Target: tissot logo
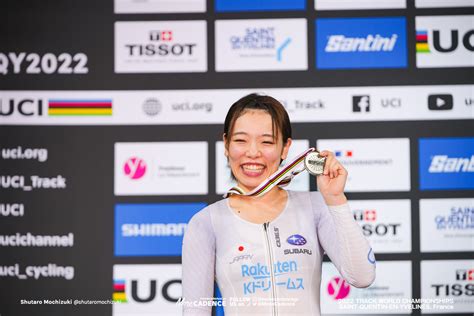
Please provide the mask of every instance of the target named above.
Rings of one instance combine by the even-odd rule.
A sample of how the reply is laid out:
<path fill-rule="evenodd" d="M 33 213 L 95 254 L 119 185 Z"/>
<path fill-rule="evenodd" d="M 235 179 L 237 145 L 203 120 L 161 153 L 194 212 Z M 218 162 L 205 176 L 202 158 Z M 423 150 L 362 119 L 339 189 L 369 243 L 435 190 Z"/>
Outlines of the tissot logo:
<path fill-rule="evenodd" d="M 23 116 L 43 116 L 43 103 L 41 99 L 0 99 L 0 116 L 10 116 L 16 114 Z"/>
<path fill-rule="evenodd" d="M 453 96 L 449 94 L 437 94 L 435 95 L 429 95 L 428 98 L 428 108 L 431 110 L 449 110 L 453 109 Z"/>
<path fill-rule="evenodd" d="M 173 39 L 173 34 L 171 30 L 162 31 L 152 30 L 151 32 L 150 30 L 149 37 L 150 41 L 164 41 L 162 42 L 172 41 Z"/>
<path fill-rule="evenodd" d="M 370 96 L 368 95 L 363 95 L 359 96 L 353 96 L 353 112 L 370 112 Z"/>

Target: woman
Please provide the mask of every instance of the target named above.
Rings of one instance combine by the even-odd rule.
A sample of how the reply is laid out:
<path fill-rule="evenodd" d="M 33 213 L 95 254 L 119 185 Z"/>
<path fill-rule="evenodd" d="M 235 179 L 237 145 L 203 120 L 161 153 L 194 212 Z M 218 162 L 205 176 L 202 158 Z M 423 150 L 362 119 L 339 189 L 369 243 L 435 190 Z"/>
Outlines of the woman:
<path fill-rule="evenodd" d="M 183 296 L 185 303 L 183 307 L 184 315 L 211 315 L 211 307 L 207 306 L 213 295 L 215 279 L 223 296 L 225 315 L 320 315 L 320 297 L 321 267 L 325 251 L 346 281 L 356 287 L 368 287 L 375 279 L 375 261 L 371 249 L 360 228 L 354 220 L 343 191 L 347 176 L 347 172 L 330 151 L 322 151 L 320 155 L 326 157 L 324 173 L 316 178 L 319 192 L 291 192 L 276 186 L 262 196 L 232 195 L 207 207 L 196 214 L 189 223 L 183 242 Z M 276 171 L 287 156 L 291 143 L 291 128 L 288 115 L 281 103 L 271 97 L 252 94 L 242 98 L 232 105 L 225 120 L 223 138 L 225 145 L 225 153 L 234 178 L 242 191 L 250 192 Z"/>

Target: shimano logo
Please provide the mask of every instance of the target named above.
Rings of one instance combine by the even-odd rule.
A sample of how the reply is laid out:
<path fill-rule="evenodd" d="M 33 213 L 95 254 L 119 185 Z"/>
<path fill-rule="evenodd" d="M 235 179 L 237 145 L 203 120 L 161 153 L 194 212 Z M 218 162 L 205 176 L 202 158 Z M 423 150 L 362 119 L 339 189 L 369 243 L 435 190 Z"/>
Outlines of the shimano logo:
<path fill-rule="evenodd" d="M 187 223 L 172 223 L 168 224 L 158 223 L 150 223 L 148 224 L 123 224 L 121 227 L 123 237 L 136 237 L 157 236 L 161 237 L 174 236 L 183 236 L 184 232 L 187 227 Z"/>
<path fill-rule="evenodd" d="M 469 172 L 474 172 L 474 154 L 469 158 L 460 157 L 458 158 L 451 158 L 446 155 L 436 155 L 432 157 L 430 166 L 428 170 L 431 173 L 446 173 Z"/>
<path fill-rule="evenodd" d="M 398 35 L 394 34 L 390 37 L 383 37 L 378 34 L 374 36 L 370 34 L 364 38 L 356 37 L 347 37 L 343 35 L 330 35 L 324 51 L 332 53 L 335 52 L 381 52 L 379 51 L 389 52 L 393 51 L 397 40 Z"/>

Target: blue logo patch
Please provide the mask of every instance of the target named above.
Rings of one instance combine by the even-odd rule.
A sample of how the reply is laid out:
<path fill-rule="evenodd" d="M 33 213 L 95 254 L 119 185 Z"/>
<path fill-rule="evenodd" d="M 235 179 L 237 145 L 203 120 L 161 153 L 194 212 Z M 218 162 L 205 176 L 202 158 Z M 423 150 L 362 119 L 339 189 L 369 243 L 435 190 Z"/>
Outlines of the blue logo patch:
<path fill-rule="evenodd" d="M 376 264 L 376 261 L 374 253 L 372 248 L 370 248 L 367 258 L 368 258 L 368 262 L 372 264 Z"/>
<path fill-rule="evenodd" d="M 420 185 L 420 190 L 453 189 L 474 189 L 474 138 L 423 138 L 419 140 L 419 163 Z"/>
<path fill-rule="evenodd" d="M 272 11 L 295 10 L 306 10 L 306 0 L 257 0 L 259 1 L 251 0 L 216 0 L 215 5 L 215 12 L 227 12 L 250 11 Z"/>
<path fill-rule="evenodd" d="M 291 235 L 291 236 L 287 238 L 287 242 L 292 245 L 298 246 L 305 245 L 307 241 L 306 240 L 303 236 L 296 234 L 295 235 Z"/>
<path fill-rule="evenodd" d="M 181 256 L 182 240 L 187 224 L 193 215 L 206 206 L 206 203 L 164 203 L 162 204 L 117 204 L 115 208 L 115 218 L 114 237 L 115 248 L 114 252 L 115 256 Z"/>
<path fill-rule="evenodd" d="M 406 17 L 389 17 L 387 18 L 323 18 L 315 20 L 316 34 L 316 67 L 319 69 L 343 69 L 366 68 L 407 68 Z"/>

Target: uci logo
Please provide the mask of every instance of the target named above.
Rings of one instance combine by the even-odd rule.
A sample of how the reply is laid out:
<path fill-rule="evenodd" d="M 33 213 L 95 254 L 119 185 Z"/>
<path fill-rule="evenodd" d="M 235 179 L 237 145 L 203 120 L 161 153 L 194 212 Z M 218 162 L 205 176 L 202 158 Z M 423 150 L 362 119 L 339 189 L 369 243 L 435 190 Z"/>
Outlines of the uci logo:
<path fill-rule="evenodd" d="M 43 104 L 42 100 L 27 99 L 17 100 L 11 99 L 7 100 L 3 99 L 0 99 L 0 116 L 10 116 L 16 113 L 23 116 L 39 116 L 43 115 Z"/>
<path fill-rule="evenodd" d="M 433 49 L 439 52 L 444 53 L 449 53 L 454 51 L 458 48 L 460 43 L 461 43 L 464 48 L 471 52 L 474 52 L 474 44 L 471 43 L 471 39 L 474 39 L 474 30 L 470 30 L 463 34 L 458 34 L 461 33 L 457 30 L 444 31 L 442 35 L 440 30 L 432 30 L 432 45 Z"/>

